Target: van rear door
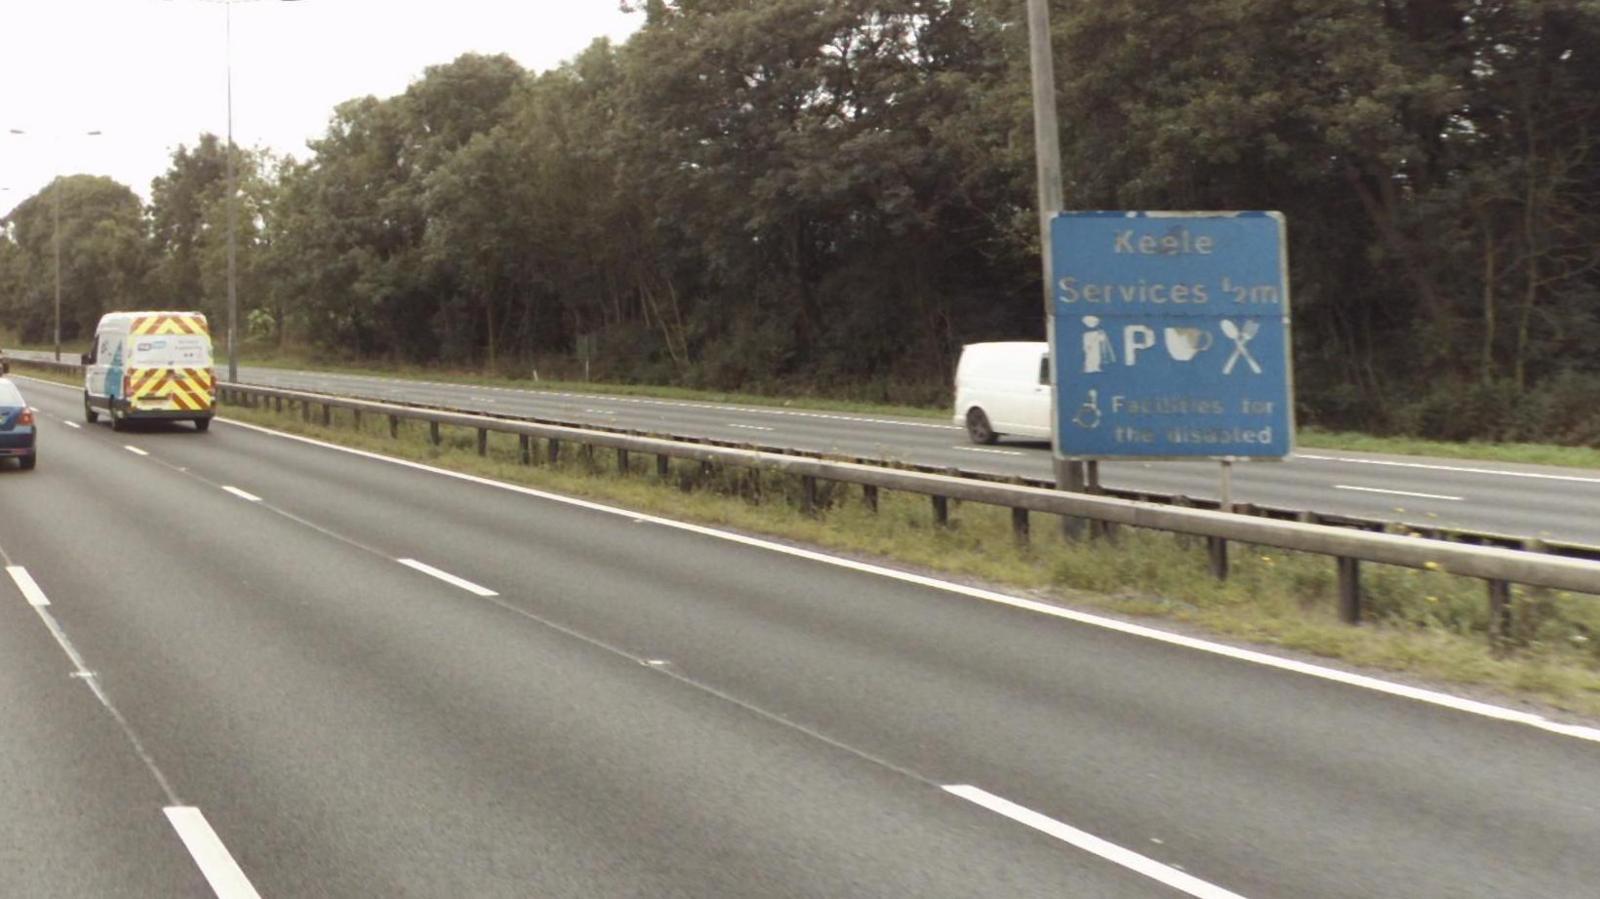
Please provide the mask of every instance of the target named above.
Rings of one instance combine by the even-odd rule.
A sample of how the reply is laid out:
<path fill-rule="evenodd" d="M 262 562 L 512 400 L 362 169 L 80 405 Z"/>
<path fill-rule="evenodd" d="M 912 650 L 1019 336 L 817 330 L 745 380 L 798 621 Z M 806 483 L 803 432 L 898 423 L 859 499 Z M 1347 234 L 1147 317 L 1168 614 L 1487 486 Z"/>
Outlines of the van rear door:
<path fill-rule="evenodd" d="M 129 336 L 130 354 L 127 368 L 130 397 L 138 408 L 200 412 L 209 411 L 215 402 L 210 338 L 204 334 L 164 334 Z"/>

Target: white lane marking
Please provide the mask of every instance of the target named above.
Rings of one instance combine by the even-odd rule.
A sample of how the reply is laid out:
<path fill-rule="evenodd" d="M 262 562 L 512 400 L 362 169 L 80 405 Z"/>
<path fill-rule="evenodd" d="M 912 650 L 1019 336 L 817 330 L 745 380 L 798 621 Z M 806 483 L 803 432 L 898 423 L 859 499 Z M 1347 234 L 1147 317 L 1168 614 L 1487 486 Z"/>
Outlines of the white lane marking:
<path fill-rule="evenodd" d="M 1121 866 L 1192 896 L 1204 899 L 1243 899 L 1240 895 L 1052 818 L 970 785 L 946 785 L 941 788 L 947 792 Z"/>
<path fill-rule="evenodd" d="M 261 498 L 244 490 L 232 486 L 224 485 L 221 489 L 249 502 L 261 502 Z"/>
<path fill-rule="evenodd" d="M 1312 460 L 1431 470 L 1464 473 L 1594 484 L 1600 484 L 1600 477 L 1556 474 L 1480 468 L 1476 467 L 1443 465 L 1431 463 L 1419 463 L 1388 460 L 1327 456 L 1296 452 L 1292 458 Z"/>
<path fill-rule="evenodd" d="M 1350 485 L 1335 484 L 1334 489 L 1419 498 L 1452 501 L 1463 501 L 1464 497 L 1396 490 Z"/>
<path fill-rule="evenodd" d="M 102 706 L 122 731 L 137 756 L 146 767 L 169 802 L 177 803 L 176 796 L 166 776 L 156 764 L 135 731 L 111 701 L 95 674 L 88 668 L 87 663 L 48 608 L 51 604 L 43 592 L 22 566 L 7 565 L 7 570 L 29 601 L 34 610 L 75 668 L 70 676 L 85 683 Z"/>
<path fill-rule="evenodd" d="M 73 429 L 80 429 L 81 425 L 76 422 L 68 420 L 64 420 L 63 423 L 66 426 Z"/>
<path fill-rule="evenodd" d="M 477 595 L 486 597 L 499 596 L 497 592 L 484 587 L 434 567 L 413 559 L 402 558 L 395 560 L 402 564 Z"/>
<path fill-rule="evenodd" d="M 123 449 L 140 456 L 149 456 L 148 452 L 140 448 L 130 445 L 125 445 Z"/>
<path fill-rule="evenodd" d="M 1023 456 L 1027 454 L 1021 451 L 996 449 L 970 446 L 960 445 L 955 445 L 950 448 L 957 450 L 981 453 L 1014 456 Z"/>
<path fill-rule="evenodd" d="M 164 808 L 164 813 L 184 844 L 218 899 L 261 899 L 257 892 L 198 808 L 191 806 L 171 806 Z"/>
<path fill-rule="evenodd" d="M 5 569 L 29 603 L 36 608 L 46 607 L 50 605 L 48 598 L 23 566 L 10 565 Z"/>
<path fill-rule="evenodd" d="M 566 496 L 321 441 L 252 424 L 219 418 L 228 424 L 285 439 L 377 461 L 601 513 L 628 517 L 696 534 L 899 581 L 1228 658 L 1451 709 L 1470 714 L 1600 743 L 1600 727 L 1563 724 L 1536 714 L 1278 656 L 1201 639 L 997 592 L 720 530 Z"/>
<path fill-rule="evenodd" d="M 732 428 L 767 432 L 774 431 L 773 427 L 762 426 L 734 423 L 729 423 L 725 426 Z"/>

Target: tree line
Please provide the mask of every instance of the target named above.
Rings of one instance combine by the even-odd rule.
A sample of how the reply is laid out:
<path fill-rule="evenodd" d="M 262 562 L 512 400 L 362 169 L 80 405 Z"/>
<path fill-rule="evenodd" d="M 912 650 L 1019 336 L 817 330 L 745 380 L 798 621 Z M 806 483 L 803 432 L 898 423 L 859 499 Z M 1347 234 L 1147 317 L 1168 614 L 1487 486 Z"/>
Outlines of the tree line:
<path fill-rule="evenodd" d="M 506 56 L 469 55 L 430 68 L 401 95 L 341 103 L 303 161 L 235 150 L 240 180 L 239 295 L 249 342 L 394 363 L 482 367 L 516 375 L 573 375 L 584 358 L 597 378 L 924 403 L 945 402 L 958 347 L 977 340 L 1043 338 L 1024 0 L 631 0 L 643 26 L 622 45 L 600 40 L 558 69 L 531 73 Z M 1179 4 L 1060 2 L 1052 10 L 1068 209 L 1280 209 L 1289 221 L 1297 384 L 1303 422 L 1428 436 L 1600 443 L 1600 4 L 1592 0 L 1192 0 Z M 150 204 L 109 179 L 69 175 L 61 181 L 64 337 L 86 334 L 102 310 L 154 304 L 225 314 L 226 146 L 204 134 L 152 183 Z M 0 238 L 0 315 L 26 341 L 46 337 L 52 317 L 52 186 L 13 210 Z"/>

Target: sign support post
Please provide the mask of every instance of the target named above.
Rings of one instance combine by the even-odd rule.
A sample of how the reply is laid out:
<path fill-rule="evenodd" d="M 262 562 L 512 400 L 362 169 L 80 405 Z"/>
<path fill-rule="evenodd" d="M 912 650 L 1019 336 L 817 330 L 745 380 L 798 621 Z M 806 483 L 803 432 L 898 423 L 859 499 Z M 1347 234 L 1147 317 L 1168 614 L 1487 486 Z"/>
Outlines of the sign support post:
<path fill-rule="evenodd" d="M 1043 294 L 1047 339 L 1054 345 L 1051 232 L 1051 220 L 1064 205 L 1052 52 L 1047 0 L 1028 0 L 1028 18 L 1035 139 Z M 1063 457 L 1057 443 L 1053 465 L 1057 489 L 1082 493 L 1087 487 L 1083 462 Z M 1062 523 L 1065 536 L 1076 537 L 1084 531 L 1084 522 L 1067 517 Z M 1052 420 L 1058 417 L 1054 405 L 1061 393 L 1061 385 L 1057 381 L 1052 392 Z"/>

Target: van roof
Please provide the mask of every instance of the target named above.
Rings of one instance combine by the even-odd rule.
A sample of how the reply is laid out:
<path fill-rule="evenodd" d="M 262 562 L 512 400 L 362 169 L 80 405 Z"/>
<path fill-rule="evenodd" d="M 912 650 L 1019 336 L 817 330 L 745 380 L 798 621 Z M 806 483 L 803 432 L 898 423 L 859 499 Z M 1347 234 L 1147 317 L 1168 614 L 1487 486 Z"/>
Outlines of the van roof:
<path fill-rule="evenodd" d="M 106 332 L 145 336 L 172 335 L 198 335 L 209 336 L 209 324 L 204 314 L 196 311 L 131 311 L 104 314 L 96 328 L 96 334 Z"/>
<path fill-rule="evenodd" d="M 186 317 L 194 317 L 205 320 L 204 314 L 198 311 L 190 310 L 146 310 L 142 311 L 135 311 L 113 312 L 104 314 L 100 320 L 100 325 L 125 322 L 130 322 L 138 318 L 159 315 Z"/>

